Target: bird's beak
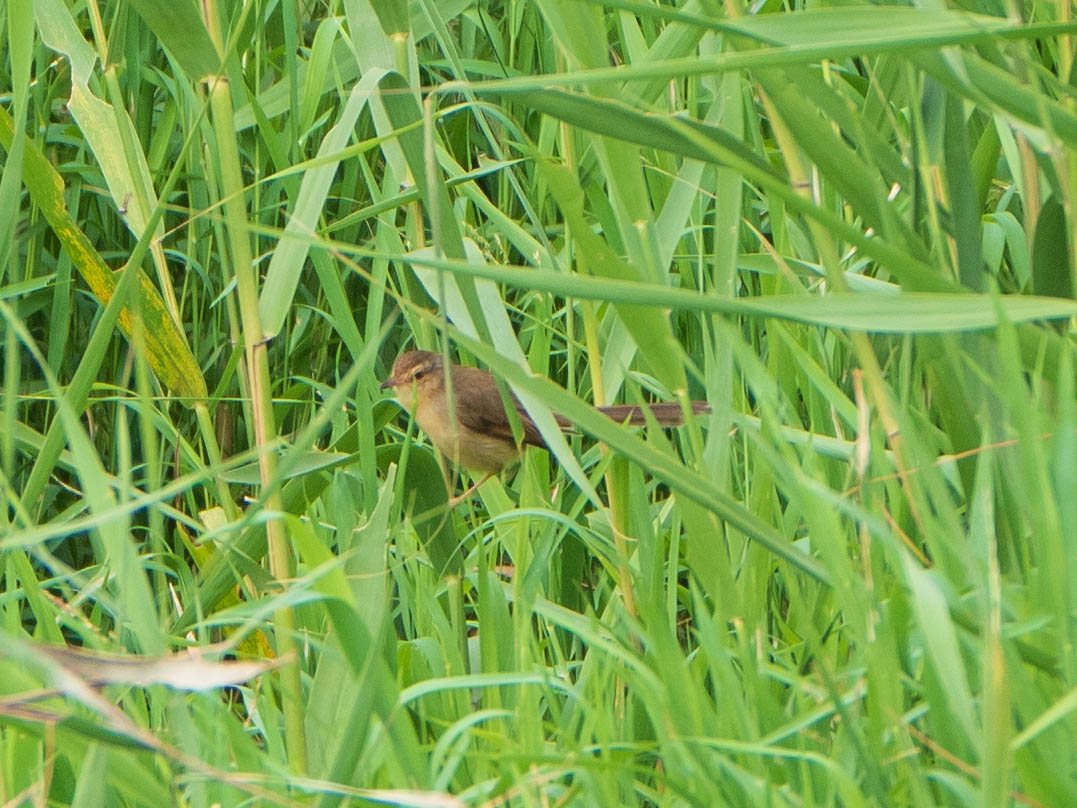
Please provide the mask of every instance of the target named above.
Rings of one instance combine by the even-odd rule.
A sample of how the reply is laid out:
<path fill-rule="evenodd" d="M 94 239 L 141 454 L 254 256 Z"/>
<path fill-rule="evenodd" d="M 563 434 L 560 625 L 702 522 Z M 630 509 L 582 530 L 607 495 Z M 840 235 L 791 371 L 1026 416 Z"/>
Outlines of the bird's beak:
<path fill-rule="evenodd" d="M 384 381 L 383 381 L 379 387 L 380 390 L 384 390 L 389 389 L 395 387 L 396 383 L 395 376 L 391 376 Z"/>

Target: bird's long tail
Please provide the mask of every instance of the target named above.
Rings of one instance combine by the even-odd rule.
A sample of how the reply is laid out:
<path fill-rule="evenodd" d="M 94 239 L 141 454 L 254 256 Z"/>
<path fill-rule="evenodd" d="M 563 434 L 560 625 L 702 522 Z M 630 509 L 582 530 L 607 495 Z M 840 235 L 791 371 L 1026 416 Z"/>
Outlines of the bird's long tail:
<path fill-rule="evenodd" d="M 627 404 L 596 407 L 596 409 L 619 423 L 635 426 L 645 425 L 648 421 L 643 408 L 639 405 Z M 678 426 L 684 424 L 684 412 L 679 402 L 659 402 L 646 405 L 659 425 L 666 426 Z M 691 412 L 697 415 L 709 413 L 711 408 L 707 402 L 695 401 L 689 403 Z M 571 422 L 559 414 L 556 419 L 562 428 L 571 428 Z"/>

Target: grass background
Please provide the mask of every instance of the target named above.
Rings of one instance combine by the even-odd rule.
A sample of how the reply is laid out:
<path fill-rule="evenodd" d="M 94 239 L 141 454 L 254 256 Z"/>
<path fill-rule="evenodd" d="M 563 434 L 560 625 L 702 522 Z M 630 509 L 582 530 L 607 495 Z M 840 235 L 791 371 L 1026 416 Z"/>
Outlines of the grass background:
<path fill-rule="evenodd" d="M 255 2 L 3 0 L 0 88 L 0 324 L 3 330 L 0 418 L 0 805 L 319 804 L 586 806 L 1063 806 L 1077 803 L 1077 414 L 1073 346 L 1077 119 L 1070 6 L 987 2 L 921 6 L 560 0 L 370 0 Z M 557 460 L 538 450 L 454 511 L 436 455 L 377 389 L 395 355 L 418 346 L 492 368 L 528 403 Z M 713 413 L 672 434 L 624 429 L 593 413 L 589 403 L 706 397 Z M 582 430 L 561 440 L 549 411 L 575 418 Z"/>

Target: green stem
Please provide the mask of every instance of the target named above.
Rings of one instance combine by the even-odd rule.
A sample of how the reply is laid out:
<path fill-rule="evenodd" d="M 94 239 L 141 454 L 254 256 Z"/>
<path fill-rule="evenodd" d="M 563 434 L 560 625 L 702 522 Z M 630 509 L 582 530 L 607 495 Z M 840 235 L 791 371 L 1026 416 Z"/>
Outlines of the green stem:
<path fill-rule="evenodd" d="M 221 189 L 224 200 L 223 210 L 236 285 L 250 398 L 250 414 L 254 427 L 256 446 L 270 447 L 276 438 L 266 346 L 259 315 L 257 281 L 253 264 L 239 152 L 236 141 L 228 79 L 218 76 L 210 90 L 210 102 L 221 170 Z M 277 654 L 286 661 L 279 670 L 289 761 L 294 772 L 307 771 L 307 749 L 304 728 L 299 665 L 296 660 L 295 617 L 293 608 L 287 607 L 276 611 L 274 618 Z M 291 577 L 291 555 L 281 519 L 270 519 L 265 525 L 267 536 L 270 571 L 274 578 L 283 583 Z M 281 493 L 272 484 L 276 477 L 276 454 L 269 449 L 260 454 L 259 463 L 261 486 L 269 492 L 265 498 L 265 509 L 271 513 L 283 512 Z"/>

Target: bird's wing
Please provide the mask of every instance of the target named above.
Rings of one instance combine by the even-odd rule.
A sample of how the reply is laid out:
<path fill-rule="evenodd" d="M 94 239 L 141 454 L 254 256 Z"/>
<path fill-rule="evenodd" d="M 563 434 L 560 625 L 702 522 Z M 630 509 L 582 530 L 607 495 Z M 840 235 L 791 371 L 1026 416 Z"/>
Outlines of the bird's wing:
<path fill-rule="evenodd" d="M 490 402 L 501 401 L 495 379 L 488 372 L 475 368 L 456 366 L 453 370 L 453 393 L 456 403 L 457 416 L 462 426 L 492 437 L 500 438 L 509 443 L 515 442 L 508 416 L 500 406 L 491 407 Z M 523 429 L 523 443 L 546 448 L 546 444 L 534 423 L 515 396 L 510 393 L 510 400 L 514 404 Z"/>

